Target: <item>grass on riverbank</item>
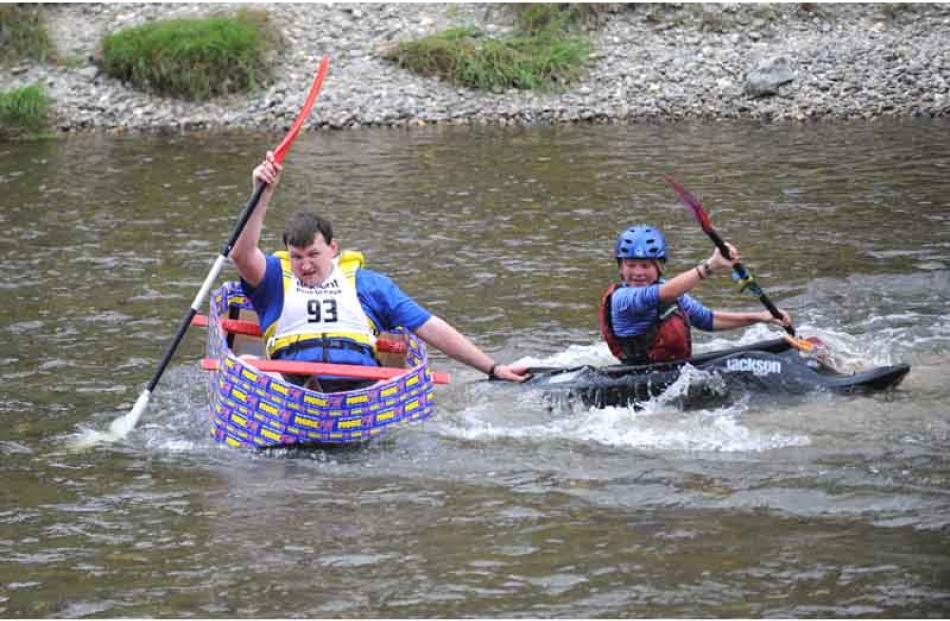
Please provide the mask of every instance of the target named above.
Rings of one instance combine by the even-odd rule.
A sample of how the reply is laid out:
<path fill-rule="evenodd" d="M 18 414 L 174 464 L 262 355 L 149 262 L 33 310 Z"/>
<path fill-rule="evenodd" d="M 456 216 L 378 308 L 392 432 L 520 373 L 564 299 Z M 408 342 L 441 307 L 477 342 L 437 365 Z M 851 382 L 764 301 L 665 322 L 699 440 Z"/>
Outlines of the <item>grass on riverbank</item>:
<path fill-rule="evenodd" d="M 204 18 L 164 20 L 115 32 L 104 38 L 102 44 L 102 65 L 106 74 L 144 89 L 151 88 L 161 94 L 192 100 L 201 100 L 237 92 L 250 92 L 272 80 L 272 71 L 268 58 L 279 43 L 279 37 L 269 24 L 266 12 L 241 9 L 233 17 L 215 16 Z"/>
<path fill-rule="evenodd" d="M 580 24 L 591 10 L 589 5 L 565 4 L 524 4 L 511 6 L 516 16 L 516 25 L 508 36 L 497 38 L 486 37 L 474 27 L 468 26 L 455 28 L 416 40 L 401 43 L 384 54 L 385 58 L 422 75 L 433 75 L 459 84 L 484 90 L 501 91 L 511 88 L 526 89 L 541 89 L 567 83 L 579 74 L 591 50 L 591 44 L 584 35 L 576 33 Z"/>
<path fill-rule="evenodd" d="M 55 58 L 55 49 L 49 36 L 42 18 L 41 9 L 35 5 L 11 4 L 1 4 L 0 9 L 0 64 L 7 64 L 27 60 L 45 62 Z"/>
<path fill-rule="evenodd" d="M 45 128 L 48 118 L 50 103 L 45 91 L 41 85 L 38 84 L 14 90 L 0 92 L 0 138 L 6 139 L 27 137 L 38 134 Z"/>

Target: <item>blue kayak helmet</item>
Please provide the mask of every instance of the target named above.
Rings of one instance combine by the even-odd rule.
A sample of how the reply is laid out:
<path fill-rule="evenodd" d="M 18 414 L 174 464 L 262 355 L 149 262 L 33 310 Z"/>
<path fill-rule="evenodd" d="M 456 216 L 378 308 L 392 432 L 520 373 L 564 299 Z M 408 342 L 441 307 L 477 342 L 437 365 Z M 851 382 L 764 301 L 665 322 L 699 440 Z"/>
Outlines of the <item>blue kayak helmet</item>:
<path fill-rule="evenodd" d="M 667 257 L 667 248 L 666 241 L 662 233 L 657 228 L 646 225 L 636 225 L 628 228 L 620 234 L 615 245 L 615 255 L 617 259 L 641 259 L 665 261 Z"/>

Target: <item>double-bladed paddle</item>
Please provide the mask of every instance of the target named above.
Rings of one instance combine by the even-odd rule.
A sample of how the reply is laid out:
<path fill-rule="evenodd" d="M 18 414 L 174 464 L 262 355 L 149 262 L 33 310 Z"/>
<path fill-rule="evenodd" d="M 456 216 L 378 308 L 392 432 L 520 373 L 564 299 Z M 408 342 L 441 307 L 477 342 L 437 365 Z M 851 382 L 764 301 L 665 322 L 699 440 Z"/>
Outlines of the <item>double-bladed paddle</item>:
<path fill-rule="evenodd" d="M 724 241 L 713 226 L 709 216 L 699 200 L 683 186 L 670 176 L 666 174 L 665 181 L 677 195 L 684 206 L 688 208 L 703 230 L 716 246 L 725 258 L 730 259 L 730 252 Z M 733 263 L 733 269 L 741 286 L 741 290 L 748 290 L 757 297 L 774 318 L 782 320 L 782 314 L 755 280 L 753 275 L 741 262 Z M 782 325 L 792 345 L 801 351 L 810 352 L 817 348 L 824 348 L 825 344 L 815 337 L 811 337 L 807 339 L 797 338 L 793 325 Z"/>
<path fill-rule="evenodd" d="M 192 322 L 193 317 L 197 314 L 233 248 L 258 204 L 266 184 L 260 183 L 255 188 L 250 198 L 245 205 L 228 239 L 223 245 L 216 260 L 180 324 L 177 333 L 167 348 L 151 379 L 143 390 L 129 413 L 113 421 L 110 427 L 110 432 L 94 439 L 117 440 L 123 438 L 132 430 L 147 407 L 151 394 L 159 382 L 165 370 Z M 274 151 L 274 160 L 279 164 L 289 150 L 300 131 L 311 110 L 327 74 L 329 66 L 329 56 L 324 56 L 320 63 L 306 99 L 292 126 Z"/>

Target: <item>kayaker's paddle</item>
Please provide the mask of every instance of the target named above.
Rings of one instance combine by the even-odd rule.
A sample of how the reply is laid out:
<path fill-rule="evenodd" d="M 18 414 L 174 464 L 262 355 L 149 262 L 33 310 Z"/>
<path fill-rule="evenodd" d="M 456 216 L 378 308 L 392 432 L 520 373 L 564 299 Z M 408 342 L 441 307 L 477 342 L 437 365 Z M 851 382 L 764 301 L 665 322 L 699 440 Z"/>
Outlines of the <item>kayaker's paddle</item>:
<path fill-rule="evenodd" d="M 725 258 L 730 259 L 730 252 L 724 241 L 713 226 L 708 214 L 702 206 L 701 202 L 683 186 L 667 174 L 664 179 L 677 195 L 682 203 L 689 209 L 703 230 L 716 246 Z M 757 297 L 774 318 L 781 320 L 782 314 L 755 280 L 751 272 L 746 269 L 742 263 L 738 262 L 733 265 L 733 269 L 738 278 L 742 290 L 748 290 Z M 825 348 L 825 344 L 815 337 L 811 337 L 807 339 L 797 338 L 794 327 L 790 325 L 782 325 L 787 334 L 787 340 L 796 348 L 805 352 L 812 352 L 816 347 Z"/>
<path fill-rule="evenodd" d="M 180 324 L 176 334 L 166 351 L 150 381 L 143 390 L 129 413 L 113 421 L 110 427 L 110 433 L 91 438 L 87 436 L 86 441 L 93 444 L 96 440 L 114 441 L 125 437 L 134 427 L 147 406 L 152 392 L 158 383 L 193 319 L 199 310 L 233 248 L 258 204 L 266 185 L 262 183 L 257 185 L 242 211 L 228 239 L 221 248 L 220 253 L 191 305 Z M 310 112 L 325 79 L 329 65 L 329 56 L 323 56 L 305 101 L 295 121 L 274 152 L 274 159 L 279 164 L 287 153 L 298 134 Z"/>
<path fill-rule="evenodd" d="M 404 368 L 388 367 L 372 367 L 368 366 L 272 359 L 248 358 L 241 358 L 242 363 L 252 366 L 261 371 L 303 375 L 318 375 L 373 380 L 388 380 L 406 374 L 409 370 Z M 446 384 L 451 383 L 449 373 L 430 371 L 435 384 Z M 202 358 L 201 365 L 204 370 L 218 370 L 220 366 L 219 361 L 213 358 Z"/>

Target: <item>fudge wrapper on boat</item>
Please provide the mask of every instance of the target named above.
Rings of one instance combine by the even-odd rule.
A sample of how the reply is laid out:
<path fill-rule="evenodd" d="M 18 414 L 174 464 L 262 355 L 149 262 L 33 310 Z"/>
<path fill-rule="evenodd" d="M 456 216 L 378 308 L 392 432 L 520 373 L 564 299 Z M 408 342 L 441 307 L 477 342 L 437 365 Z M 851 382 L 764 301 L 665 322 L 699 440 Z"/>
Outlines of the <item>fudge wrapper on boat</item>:
<path fill-rule="evenodd" d="M 211 432 L 216 441 L 235 447 L 252 447 L 257 448 L 319 443 L 358 443 L 377 436 L 403 423 L 423 420 L 431 416 L 434 410 L 432 399 L 433 383 L 424 344 L 408 331 L 400 329 L 393 333 L 406 340 L 406 374 L 392 380 L 378 382 L 364 389 L 338 393 L 321 393 L 294 385 L 277 376 L 260 371 L 242 361 L 228 346 L 227 333 L 219 327 L 219 319 L 228 317 L 232 309 L 253 309 L 237 283 L 229 282 L 214 292 L 210 304 L 207 338 L 207 356 L 219 361 L 217 370 L 210 372 L 209 389 Z"/>

